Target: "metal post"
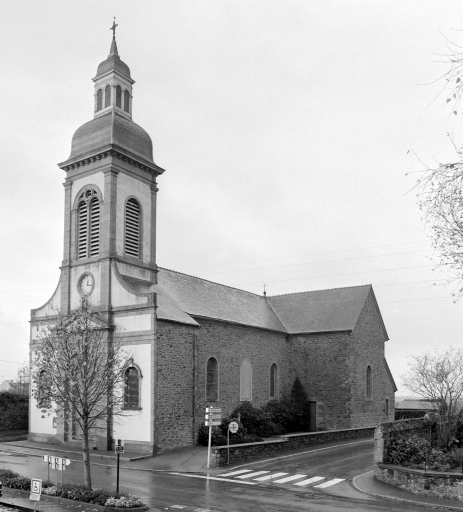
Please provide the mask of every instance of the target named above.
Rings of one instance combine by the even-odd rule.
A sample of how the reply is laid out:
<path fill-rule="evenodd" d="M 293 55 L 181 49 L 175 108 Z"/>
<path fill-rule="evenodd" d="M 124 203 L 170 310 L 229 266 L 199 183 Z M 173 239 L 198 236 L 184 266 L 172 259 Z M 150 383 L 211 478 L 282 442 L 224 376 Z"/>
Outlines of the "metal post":
<path fill-rule="evenodd" d="M 117 487 L 116 492 L 119 493 L 119 468 L 120 454 L 118 451 L 117 456 Z"/>
<path fill-rule="evenodd" d="M 209 433 L 208 450 L 207 467 L 208 468 L 210 467 L 211 449 L 211 443 L 212 431 L 212 427 L 213 426 L 209 425 Z"/>
<path fill-rule="evenodd" d="M 229 432 L 230 432 L 229 428 L 227 428 L 227 464 L 229 464 Z"/>

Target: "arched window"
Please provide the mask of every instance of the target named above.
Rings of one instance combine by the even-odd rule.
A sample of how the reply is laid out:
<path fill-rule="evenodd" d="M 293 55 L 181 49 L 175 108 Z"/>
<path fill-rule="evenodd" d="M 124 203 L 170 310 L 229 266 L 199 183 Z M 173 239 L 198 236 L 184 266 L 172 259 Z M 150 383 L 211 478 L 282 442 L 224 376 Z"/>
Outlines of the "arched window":
<path fill-rule="evenodd" d="M 131 198 L 126 202 L 125 215 L 125 254 L 137 257 L 141 256 L 140 244 L 141 238 L 141 210 L 139 202 L 135 198 Z"/>
<path fill-rule="evenodd" d="M 140 382 L 140 377 L 139 372 L 136 367 L 131 366 L 126 370 L 125 375 L 124 402 L 124 409 L 140 409 L 140 394 L 139 390 Z"/>
<path fill-rule="evenodd" d="M 270 373 L 270 394 L 269 392 L 270 399 L 277 399 L 279 394 L 278 383 L 279 385 L 278 378 L 279 378 L 278 373 L 278 367 L 276 363 L 271 364 Z"/>
<path fill-rule="evenodd" d="M 128 91 L 126 89 L 124 92 L 124 111 L 128 112 L 129 114 L 130 110 L 130 95 Z"/>
<path fill-rule="evenodd" d="M 88 189 L 83 192 L 79 198 L 78 207 L 77 253 L 79 259 L 99 255 L 100 203 L 96 191 L 92 189 Z"/>
<path fill-rule="evenodd" d="M 206 401 L 218 401 L 218 364 L 217 360 L 213 357 L 208 359 L 206 366 Z"/>
<path fill-rule="evenodd" d="M 372 399 L 372 370 L 370 365 L 368 365 L 366 371 L 366 398 L 368 399 Z"/>
<path fill-rule="evenodd" d="M 240 401 L 252 401 L 252 366 L 249 360 L 245 359 L 241 365 L 240 370 Z"/>
<path fill-rule="evenodd" d="M 109 85 L 107 85 L 105 89 L 105 100 L 104 104 L 105 108 L 110 106 L 111 89 Z"/>
<path fill-rule="evenodd" d="M 116 106 L 120 108 L 122 108 L 122 104 L 121 106 L 122 100 L 122 91 L 120 86 L 118 85 L 117 84 L 116 91 Z"/>
<path fill-rule="evenodd" d="M 103 92 L 100 88 L 97 92 L 97 106 L 96 111 L 98 111 L 102 109 L 103 99 Z"/>

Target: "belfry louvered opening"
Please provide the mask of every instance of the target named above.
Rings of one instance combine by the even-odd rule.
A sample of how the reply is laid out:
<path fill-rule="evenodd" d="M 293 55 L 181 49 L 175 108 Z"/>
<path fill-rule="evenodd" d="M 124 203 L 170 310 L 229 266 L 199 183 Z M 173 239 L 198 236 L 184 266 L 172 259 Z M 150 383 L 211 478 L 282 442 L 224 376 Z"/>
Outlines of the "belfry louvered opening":
<path fill-rule="evenodd" d="M 99 255 L 100 227 L 100 202 L 94 190 L 90 189 L 83 192 L 79 199 L 78 208 L 77 253 L 79 259 Z"/>
<path fill-rule="evenodd" d="M 141 235 L 140 237 L 141 225 L 141 210 L 140 205 L 136 199 L 131 198 L 126 202 L 125 219 L 125 254 L 136 257 L 140 257 L 140 243 Z"/>

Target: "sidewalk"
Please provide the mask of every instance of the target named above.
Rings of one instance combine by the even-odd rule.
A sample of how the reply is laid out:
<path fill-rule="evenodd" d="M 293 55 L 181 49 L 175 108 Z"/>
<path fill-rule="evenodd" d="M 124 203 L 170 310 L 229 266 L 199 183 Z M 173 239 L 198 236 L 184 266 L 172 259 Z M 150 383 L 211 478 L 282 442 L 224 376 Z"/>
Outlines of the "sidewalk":
<path fill-rule="evenodd" d="M 352 484 L 355 489 L 365 494 L 378 498 L 433 508 L 442 508 L 458 510 L 463 510 L 463 501 L 451 500 L 417 495 L 375 479 L 373 470 L 369 472 L 353 478 Z"/>
<path fill-rule="evenodd" d="M 122 468 L 137 471 L 158 471 L 188 473 L 199 473 L 213 475 L 220 471 L 229 470 L 235 466 L 245 466 L 247 462 L 229 465 L 225 468 L 210 469 L 206 468 L 207 460 L 207 447 L 201 446 L 195 446 L 175 450 L 152 457 L 148 457 L 132 452 L 121 454 L 120 459 Z M 450 508 L 463 511 L 463 502 L 416 495 L 404 490 L 374 479 L 373 471 L 354 477 L 352 484 L 357 491 L 377 498 L 396 501 L 434 508 L 441 507 Z M 27 441 L 4 442 L 0 439 L 0 449 L 18 453 L 26 453 L 30 455 L 40 457 L 44 454 L 58 456 L 76 461 L 82 461 L 82 452 L 57 445 Z M 111 465 L 116 466 L 116 455 L 112 452 L 98 450 L 92 452 L 90 457 L 92 464 Z M 8 499 L 8 491 L 5 490 L 4 496 L 0 499 L 0 503 L 15 505 L 33 509 L 33 505 L 29 500 L 29 493 L 25 493 L 25 497 Z M 51 510 L 55 512 L 69 512 L 70 506 L 66 504 L 60 507 L 50 503 L 40 502 L 36 510 Z M 91 506 L 79 508 L 82 511 L 91 510 Z M 256 463 L 259 459 L 252 459 L 252 463 Z M 149 509 L 154 512 L 158 509 Z"/>

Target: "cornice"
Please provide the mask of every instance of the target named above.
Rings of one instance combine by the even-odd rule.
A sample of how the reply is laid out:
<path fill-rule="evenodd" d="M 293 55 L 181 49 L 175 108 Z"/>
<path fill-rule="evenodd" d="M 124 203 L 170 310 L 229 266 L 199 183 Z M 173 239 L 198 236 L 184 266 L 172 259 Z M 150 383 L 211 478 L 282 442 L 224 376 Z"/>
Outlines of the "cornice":
<path fill-rule="evenodd" d="M 155 164 L 144 162 L 139 158 L 128 155 L 125 152 L 115 148 L 111 148 L 109 149 L 104 149 L 92 155 L 79 157 L 59 164 L 59 167 L 67 172 L 110 157 L 115 157 L 123 161 L 140 168 L 140 169 L 159 175 L 165 171 Z"/>

